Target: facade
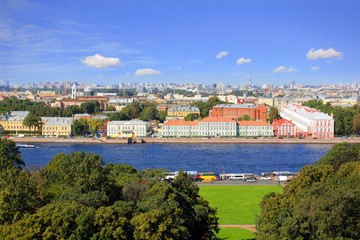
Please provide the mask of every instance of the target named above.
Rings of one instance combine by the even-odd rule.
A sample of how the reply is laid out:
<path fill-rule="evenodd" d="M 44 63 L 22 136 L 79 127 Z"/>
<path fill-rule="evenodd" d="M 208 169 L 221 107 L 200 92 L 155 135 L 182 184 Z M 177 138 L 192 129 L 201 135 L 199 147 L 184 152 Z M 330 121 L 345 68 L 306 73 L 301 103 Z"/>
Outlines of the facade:
<path fill-rule="evenodd" d="M 208 117 L 203 119 L 199 121 L 199 135 L 202 136 L 211 136 L 215 137 L 224 136 L 237 136 L 237 126 L 236 121 L 233 120 L 228 118 L 212 118 Z"/>
<path fill-rule="evenodd" d="M 199 136 L 199 122 L 195 121 L 187 121 L 179 120 L 177 121 L 171 120 L 163 124 L 162 129 L 162 136 L 167 137 L 194 137 Z"/>
<path fill-rule="evenodd" d="M 28 111 L 14 111 L 9 114 L 9 115 L 1 117 L 0 124 L 4 130 L 13 131 L 29 131 L 34 129 L 29 129 L 29 127 L 23 125 L 23 122 L 26 117 L 30 112 Z"/>
<path fill-rule="evenodd" d="M 295 137 L 299 135 L 301 131 L 299 131 L 295 124 L 290 120 L 282 119 L 275 119 L 273 120 L 274 136 L 277 137 L 283 136 L 288 137 Z"/>
<path fill-rule="evenodd" d="M 42 135 L 47 136 L 69 136 L 71 133 L 71 129 L 73 121 L 73 119 L 68 117 L 42 117 L 43 124 L 42 129 Z"/>
<path fill-rule="evenodd" d="M 267 122 L 259 121 L 239 121 L 237 122 L 231 119 L 225 118 L 212 118 L 208 117 L 210 118 L 205 118 L 199 121 L 187 121 L 179 120 L 177 121 L 171 120 L 163 124 L 162 129 L 162 136 L 165 137 L 233 137 L 240 136 L 244 137 L 267 136 L 273 136 L 273 126 Z"/>
<path fill-rule="evenodd" d="M 196 107 L 173 107 L 168 109 L 168 114 L 166 119 L 169 120 L 174 119 L 184 119 L 187 115 L 192 113 L 196 113 L 200 115 L 200 109 Z"/>
<path fill-rule="evenodd" d="M 334 120 L 332 115 L 330 116 L 326 114 L 311 108 L 295 104 L 291 104 L 284 107 L 284 110 L 279 113 L 281 117 L 287 120 L 291 120 L 297 127 L 301 131 L 303 135 L 307 137 L 320 138 L 334 138 Z"/>
<path fill-rule="evenodd" d="M 107 136 L 114 137 L 146 137 L 147 135 L 147 131 L 149 128 L 149 124 L 150 123 L 139 120 L 132 120 L 128 121 L 112 121 L 107 123 Z"/>
<path fill-rule="evenodd" d="M 265 104 L 260 104 L 256 105 L 250 104 L 219 104 L 221 105 L 214 106 L 212 110 L 209 111 L 209 117 L 222 118 L 226 118 L 235 119 L 243 117 L 246 115 L 253 119 L 258 120 L 267 121 L 268 110 Z"/>
<path fill-rule="evenodd" d="M 266 137 L 273 136 L 273 126 L 270 124 L 264 121 L 237 121 L 237 135 L 243 137 L 255 137 L 259 136 L 262 137 Z"/>

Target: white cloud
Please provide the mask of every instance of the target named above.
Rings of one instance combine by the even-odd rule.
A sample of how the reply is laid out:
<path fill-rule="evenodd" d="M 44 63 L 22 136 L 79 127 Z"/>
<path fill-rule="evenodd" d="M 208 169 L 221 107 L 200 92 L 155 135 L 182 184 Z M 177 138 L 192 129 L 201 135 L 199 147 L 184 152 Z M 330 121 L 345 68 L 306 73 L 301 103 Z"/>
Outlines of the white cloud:
<path fill-rule="evenodd" d="M 286 72 L 286 67 L 284 66 L 280 66 L 272 71 L 275 73 L 280 72 L 282 72 L 280 73 Z"/>
<path fill-rule="evenodd" d="M 84 64 L 89 65 L 87 66 L 92 66 L 96 68 L 106 68 L 112 66 L 120 66 L 124 65 L 120 62 L 119 58 L 104 57 L 98 54 L 93 55 L 95 56 L 89 56 L 82 60 L 80 61 Z"/>
<path fill-rule="evenodd" d="M 228 55 L 228 52 L 226 51 L 221 51 L 217 56 L 216 54 L 216 58 L 220 58 L 219 59 L 224 57 Z"/>
<path fill-rule="evenodd" d="M 135 73 L 134 75 L 137 76 L 148 76 L 159 75 L 160 73 L 160 71 L 157 71 L 153 69 L 147 68 L 149 69 L 138 69 Z"/>
<path fill-rule="evenodd" d="M 290 66 L 288 69 L 288 72 L 292 72 L 297 70 L 295 68 Z"/>
<path fill-rule="evenodd" d="M 321 67 L 316 66 L 315 67 L 311 67 L 311 70 L 315 71 L 319 69 Z"/>
<path fill-rule="evenodd" d="M 280 73 L 293 72 L 297 70 L 295 68 L 291 66 L 288 68 L 284 66 L 280 66 L 276 68 L 272 71 L 275 73 Z"/>
<path fill-rule="evenodd" d="M 246 63 L 250 63 L 251 61 L 251 59 L 250 59 L 241 58 L 237 59 L 237 65 L 245 64 Z"/>
<path fill-rule="evenodd" d="M 316 50 L 313 48 L 311 49 L 310 49 L 306 56 L 308 57 L 306 58 L 313 60 L 321 58 L 323 59 L 328 58 L 333 58 L 340 59 L 343 57 L 343 53 L 335 50 L 332 48 L 330 48 L 326 50 L 322 49 Z"/>

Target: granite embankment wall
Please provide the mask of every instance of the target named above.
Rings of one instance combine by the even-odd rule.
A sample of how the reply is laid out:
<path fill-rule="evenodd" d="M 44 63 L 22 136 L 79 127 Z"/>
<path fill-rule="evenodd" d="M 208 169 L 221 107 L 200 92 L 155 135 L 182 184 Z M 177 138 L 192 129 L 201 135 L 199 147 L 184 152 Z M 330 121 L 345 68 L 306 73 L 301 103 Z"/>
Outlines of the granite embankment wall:
<path fill-rule="evenodd" d="M 345 139 L 341 138 L 325 139 L 279 139 L 275 138 L 271 139 L 263 138 L 265 139 L 238 139 L 216 138 L 209 139 L 195 138 L 190 139 L 184 138 L 143 138 L 141 139 L 135 139 L 136 143 L 166 143 L 173 144 L 171 143 L 184 144 L 333 144 L 341 142 L 356 143 L 360 143 L 360 138 L 351 138 Z M 130 143 L 129 139 L 117 139 L 95 138 L 38 138 L 27 137 L 23 138 L 11 138 L 13 141 L 21 143 L 66 143 L 89 144 L 126 144 Z"/>

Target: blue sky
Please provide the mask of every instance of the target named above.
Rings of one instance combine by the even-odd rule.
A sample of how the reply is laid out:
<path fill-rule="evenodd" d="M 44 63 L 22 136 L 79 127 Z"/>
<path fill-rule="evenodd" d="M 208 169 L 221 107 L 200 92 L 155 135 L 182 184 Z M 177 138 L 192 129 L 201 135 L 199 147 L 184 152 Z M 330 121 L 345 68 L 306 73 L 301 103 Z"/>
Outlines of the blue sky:
<path fill-rule="evenodd" d="M 62 0 L 54 1 L 0 0 L 0 79 L 7 80 L 14 84 L 43 81 L 77 81 L 89 83 L 114 84 L 121 82 L 180 82 L 209 84 L 222 82 L 237 85 L 247 83 L 251 71 L 253 84 L 261 85 L 265 83 L 278 84 L 288 84 L 292 81 L 301 84 L 331 84 L 360 82 L 360 1 L 341 0 L 337 1 L 326 0 L 310 1 L 289 0 L 207 1 L 182 0 L 144 1 L 133 0 L 125 1 L 79 1 Z"/>

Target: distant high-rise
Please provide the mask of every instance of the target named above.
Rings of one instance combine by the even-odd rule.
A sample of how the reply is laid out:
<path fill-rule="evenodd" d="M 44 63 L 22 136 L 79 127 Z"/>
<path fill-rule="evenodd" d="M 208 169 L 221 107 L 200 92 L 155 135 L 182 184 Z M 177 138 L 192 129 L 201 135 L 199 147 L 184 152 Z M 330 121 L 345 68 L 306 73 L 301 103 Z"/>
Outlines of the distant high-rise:
<path fill-rule="evenodd" d="M 295 89 L 295 81 L 291 81 L 290 85 L 290 89 Z"/>
<path fill-rule="evenodd" d="M 9 87 L 9 81 L 5 80 L 0 80 L 0 89 L 8 89 Z"/>

